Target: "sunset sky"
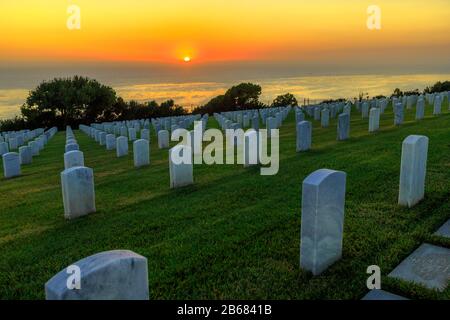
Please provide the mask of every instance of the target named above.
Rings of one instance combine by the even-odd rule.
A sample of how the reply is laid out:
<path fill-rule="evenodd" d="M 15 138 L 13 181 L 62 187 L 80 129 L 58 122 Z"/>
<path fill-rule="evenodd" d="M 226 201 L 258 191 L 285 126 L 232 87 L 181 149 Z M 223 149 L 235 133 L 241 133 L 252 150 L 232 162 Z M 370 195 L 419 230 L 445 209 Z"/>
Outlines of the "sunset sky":
<path fill-rule="evenodd" d="M 17 115 L 29 91 L 43 81 L 77 74 L 94 78 L 112 87 L 127 99 L 148 100 L 173 98 L 183 106 L 194 106 L 204 103 L 230 86 L 241 81 L 250 81 L 262 84 L 265 102 L 282 92 L 291 92 L 299 97 L 318 99 L 353 95 L 353 91 L 365 91 L 375 94 L 387 94 L 397 87 L 408 89 L 423 88 L 437 81 L 448 80 L 450 73 L 450 0 L 307 0 L 0 0 L 0 119 Z M 381 30 L 367 29 L 368 8 L 376 4 L 381 10 Z M 66 24 L 71 15 L 67 11 L 72 4 L 80 8 L 81 29 L 69 30 Z M 332 78 L 337 75 L 358 75 L 366 77 Z M 295 78 L 303 76 L 318 76 L 310 79 Z M 393 79 L 386 75 L 397 75 Z"/>
<path fill-rule="evenodd" d="M 448 60 L 450 44 L 450 0 L 379 0 L 375 2 L 360 0 L 317 0 L 313 1 L 293 0 L 120 0 L 1 0 L 0 9 L 3 17 L 0 21 L 1 36 L 0 41 L 0 62 L 56 60 L 67 61 L 142 61 L 170 63 L 181 63 L 184 56 L 190 56 L 195 63 L 226 61 L 350 61 L 376 56 L 380 59 L 433 59 L 437 62 Z M 367 6 L 375 4 L 381 8 L 382 30 L 367 30 Z M 70 30 L 65 26 L 68 18 L 67 7 L 72 4 L 79 6 L 81 10 L 81 30 Z"/>

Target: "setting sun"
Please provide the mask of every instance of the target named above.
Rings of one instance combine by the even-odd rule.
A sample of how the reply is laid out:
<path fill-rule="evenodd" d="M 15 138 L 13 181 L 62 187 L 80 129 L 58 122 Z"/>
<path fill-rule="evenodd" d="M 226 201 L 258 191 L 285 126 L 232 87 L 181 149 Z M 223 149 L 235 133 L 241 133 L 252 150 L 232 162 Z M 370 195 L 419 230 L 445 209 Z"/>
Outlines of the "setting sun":
<path fill-rule="evenodd" d="M 192 59 L 188 56 L 184 57 L 183 61 L 184 59 L 184 62 L 190 62 L 191 60 Z"/>

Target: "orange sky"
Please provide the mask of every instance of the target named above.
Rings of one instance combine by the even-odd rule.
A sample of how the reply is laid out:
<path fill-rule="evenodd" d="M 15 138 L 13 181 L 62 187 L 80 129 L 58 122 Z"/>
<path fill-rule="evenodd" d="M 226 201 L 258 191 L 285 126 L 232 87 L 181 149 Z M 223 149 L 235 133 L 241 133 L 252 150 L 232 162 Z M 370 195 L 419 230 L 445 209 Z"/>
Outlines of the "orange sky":
<path fill-rule="evenodd" d="M 157 61 L 167 63 L 180 62 L 184 56 L 191 56 L 195 62 L 250 60 L 271 60 L 275 61 L 294 60 L 352 60 L 364 55 L 379 55 L 380 59 L 409 57 L 418 54 L 431 58 L 444 59 L 450 54 L 450 0 L 379 0 L 375 1 L 353 0 L 180 0 L 18 0 L 1 0 L 0 11 L 3 17 L 0 21 L 0 61 L 33 61 L 48 60 Z M 378 31 L 368 30 L 366 26 L 367 15 L 366 10 L 370 4 L 377 4 L 382 10 L 382 29 Z M 66 11 L 70 4 L 77 4 L 81 10 L 81 30 L 70 30 L 65 26 L 69 15 Z"/>

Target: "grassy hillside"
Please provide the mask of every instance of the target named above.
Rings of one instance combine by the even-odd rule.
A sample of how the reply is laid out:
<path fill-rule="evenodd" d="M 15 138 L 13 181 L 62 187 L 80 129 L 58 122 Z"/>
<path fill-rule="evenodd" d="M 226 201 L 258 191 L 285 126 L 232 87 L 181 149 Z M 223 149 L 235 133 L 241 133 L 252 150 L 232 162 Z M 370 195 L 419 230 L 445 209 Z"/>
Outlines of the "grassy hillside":
<path fill-rule="evenodd" d="M 169 188 L 168 150 L 159 150 L 153 130 L 151 140 L 151 166 L 139 169 L 133 168 L 132 152 L 128 157 L 117 159 L 114 151 L 107 151 L 79 130 L 75 132 L 87 166 L 94 168 L 97 213 L 72 221 L 64 220 L 60 180 L 63 163 L 65 132 L 59 132 L 49 143 L 39 157 L 34 157 L 32 165 L 23 167 L 23 176 L 10 180 L 0 179 L 0 299 L 44 299 L 44 283 L 66 266 L 82 258 L 101 251 L 116 249 L 130 249 L 148 258 L 150 294 L 152 299 L 198 299 L 209 298 L 226 299 L 360 299 L 366 292 L 367 266 L 374 264 L 381 266 L 383 289 L 412 298 L 450 299 L 450 288 L 441 294 L 407 283 L 388 279 L 386 275 L 423 242 L 433 243 L 450 248 L 450 241 L 431 236 L 450 216 L 450 116 L 446 102 L 441 116 L 434 118 L 428 105 L 425 120 L 416 122 L 412 111 L 408 111 L 404 125 L 394 128 L 391 108 L 382 116 L 380 132 L 368 134 L 368 120 L 361 120 L 360 115 L 353 111 L 351 125 L 351 140 L 336 142 L 336 119 L 332 119 L 330 127 L 323 130 L 314 122 L 312 151 L 304 153 L 295 153 L 295 123 L 293 111 L 280 129 L 280 170 L 276 176 L 261 176 L 257 168 L 245 169 L 240 165 L 194 165 L 194 186 L 173 190 Z M 347 185 L 343 258 L 317 278 L 299 269 L 299 253 L 301 209 L 301 183 L 308 174 L 320 168 L 342 170 L 347 173 Z M 402 139 L 411 134 L 423 134 L 430 138 L 425 200 L 410 210 L 397 205 L 401 148 Z M 210 118 L 210 126 L 217 126 L 216 120 Z"/>

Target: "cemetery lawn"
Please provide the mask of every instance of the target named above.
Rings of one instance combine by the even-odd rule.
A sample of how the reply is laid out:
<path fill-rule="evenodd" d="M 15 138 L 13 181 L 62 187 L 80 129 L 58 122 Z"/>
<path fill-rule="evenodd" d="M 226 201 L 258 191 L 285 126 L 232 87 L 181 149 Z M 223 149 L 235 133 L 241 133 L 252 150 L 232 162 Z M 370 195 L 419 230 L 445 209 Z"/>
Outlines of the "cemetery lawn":
<path fill-rule="evenodd" d="M 366 270 L 369 265 L 378 265 L 382 269 L 382 289 L 413 299 L 450 299 L 450 286 L 443 293 L 386 277 L 397 265 L 424 242 L 450 248 L 450 240 L 432 235 L 450 216 L 450 115 L 446 102 L 442 107 L 444 114 L 438 117 L 431 116 L 432 106 L 426 105 L 426 118 L 419 122 L 414 121 L 414 110 L 407 111 L 404 125 L 394 128 L 391 106 L 381 117 L 380 132 L 368 134 L 368 119 L 361 120 L 360 114 L 353 110 L 351 124 L 351 140 L 336 142 L 336 119 L 331 119 L 330 128 L 321 128 L 314 122 L 312 151 L 296 154 L 295 115 L 292 111 L 280 131 L 280 170 L 276 176 L 260 176 L 258 168 L 244 169 L 242 165 L 194 165 L 194 185 L 176 190 L 169 189 L 168 150 L 159 150 L 153 129 L 151 139 L 151 166 L 135 170 L 132 153 L 120 159 L 80 131 L 73 131 L 85 156 L 85 165 L 94 169 L 97 213 L 72 221 L 64 220 L 60 180 L 63 163 L 65 132 L 58 132 L 31 165 L 23 166 L 23 176 L 9 180 L 0 179 L 0 299 L 45 299 L 44 283 L 60 270 L 82 258 L 106 250 L 129 249 L 148 258 L 150 299 L 359 299 L 366 294 Z M 347 185 L 343 249 L 343 258 L 319 276 L 315 277 L 299 268 L 301 185 L 306 176 L 321 167 L 347 172 Z M 425 199 L 410 210 L 397 205 L 401 148 L 402 140 L 411 133 L 429 136 L 429 148 Z M 216 121 L 211 117 L 208 124 L 217 127 Z"/>

